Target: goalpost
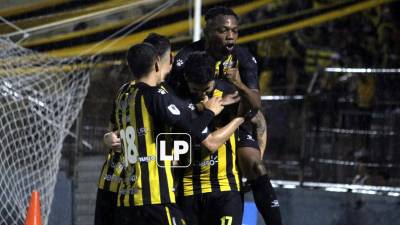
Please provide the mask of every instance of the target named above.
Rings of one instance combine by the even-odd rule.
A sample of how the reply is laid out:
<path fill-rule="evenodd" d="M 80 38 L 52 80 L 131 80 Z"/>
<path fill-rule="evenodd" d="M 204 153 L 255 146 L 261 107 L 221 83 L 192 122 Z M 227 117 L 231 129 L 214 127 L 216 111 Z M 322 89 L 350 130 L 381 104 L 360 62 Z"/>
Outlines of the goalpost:
<path fill-rule="evenodd" d="M 43 224 L 47 224 L 49 214 L 61 156 L 62 143 L 81 108 L 89 87 L 89 71 L 91 60 L 79 58 L 55 58 L 26 49 L 5 38 L 0 38 L 0 202 L 0 224 L 19 225 L 24 223 L 27 205 L 32 191 L 37 189 L 40 193 Z"/>

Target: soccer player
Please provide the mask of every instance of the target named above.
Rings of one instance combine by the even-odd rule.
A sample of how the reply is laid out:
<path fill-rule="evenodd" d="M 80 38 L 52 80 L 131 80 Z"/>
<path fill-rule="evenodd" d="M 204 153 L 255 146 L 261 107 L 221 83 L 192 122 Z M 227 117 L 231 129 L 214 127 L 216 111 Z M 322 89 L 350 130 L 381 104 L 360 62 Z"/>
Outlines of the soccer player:
<path fill-rule="evenodd" d="M 267 224 L 276 225 L 281 224 L 281 220 L 279 204 L 269 179 L 266 168 L 262 161 L 262 156 L 265 148 L 266 140 L 266 124 L 264 118 L 259 110 L 261 106 L 261 102 L 258 89 L 257 68 L 257 64 L 255 58 L 246 50 L 235 44 L 238 37 L 238 17 L 231 9 L 224 7 L 215 7 L 207 11 L 205 16 L 206 24 L 204 31 L 204 39 L 193 43 L 183 48 L 176 56 L 171 74 L 167 82 L 176 93 L 181 97 L 188 95 L 188 88 L 183 74 L 183 70 L 186 61 L 190 53 L 197 51 L 205 51 L 217 61 L 216 66 L 216 78 L 229 80 L 237 89 L 248 102 L 247 107 L 256 112 L 257 134 L 243 136 L 242 134 L 247 134 L 249 129 L 251 130 L 252 126 L 247 124 L 241 127 L 242 132 L 239 137 L 238 150 L 240 166 L 243 173 L 250 181 L 256 205 L 258 210 Z M 258 142 L 252 137 L 257 136 Z"/>
<path fill-rule="evenodd" d="M 94 225 L 109 225 L 113 224 L 115 212 L 115 209 L 117 205 L 117 198 L 119 185 L 121 181 L 121 177 L 123 166 L 120 161 L 120 151 L 115 151 L 111 148 L 108 153 L 100 174 L 96 199 L 95 214 L 95 218 Z M 115 146 L 117 148 L 121 147 Z"/>
<path fill-rule="evenodd" d="M 173 191 L 173 181 L 171 167 L 171 161 L 165 161 L 156 162 L 157 153 L 155 140 L 157 135 L 168 131 L 168 127 L 175 127 L 191 134 L 193 138 L 210 150 L 217 150 L 244 121 L 244 117 L 236 117 L 228 124 L 222 128 L 224 132 L 218 132 L 209 133 L 206 128 L 214 115 L 218 115 L 223 109 L 221 97 L 214 97 L 207 101 L 204 101 L 205 111 L 193 119 L 191 111 L 184 102 L 163 88 L 160 84 L 169 72 L 171 65 L 170 54 L 160 57 L 156 49 L 151 44 L 144 43 L 133 46 L 129 49 L 127 55 L 128 65 L 132 73 L 137 79 L 122 87 L 116 99 L 115 119 L 121 140 L 127 167 L 125 169 L 126 179 L 120 190 L 118 198 L 119 212 L 116 224 L 150 224 L 184 224 L 182 214 L 175 204 L 175 195 Z"/>
<path fill-rule="evenodd" d="M 121 144 L 119 138 L 115 132 L 110 132 L 104 135 L 104 141 L 107 147 L 110 149 L 103 165 L 98 183 L 98 189 L 96 198 L 95 217 L 94 225 L 111 225 L 114 220 L 114 216 L 116 213 L 118 190 L 124 175 L 123 162 L 124 159 L 121 156 Z M 166 37 L 154 33 L 150 33 L 143 42 L 151 44 L 156 47 L 158 55 L 161 57 L 169 57 L 171 65 L 172 64 L 171 45 L 169 41 Z M 110 121 L 111 125 L 115 127 L 115 118 L 114 114 L 115 108 L 114 104 Z M 111 130 L 115 130 L 117 128 L 111 128 Z"/>
<path fill-rule="evenodd" d="M 237 135 L 233 134 L 228 141 L 224 144 L 215 152 L 211 152 L 203 147 L 199 146 L 195 146 L 193 152 L 193 161 L 192 165 L 184 170 L 180 178 L 179 193 L 178 203 L 183 212 L 186 217 L 187 223 L 193 225 L 206 224 L 215 225 L 219 224 L 242 225 L 242 220 L 243 204 L 240 192 L 240 183 L 239 174 L 236 161 L 236 149 Z M 209 99 L 214 96 L 223 96 L 237 91 L 226 81 L 214 79 L 215 68 L 213 59 L 204 52 L 191 54 L 185 64 L 184 75 L 189 88 L 190 97 L 192 102 L 200 102 L 206 95 Z M 208 128 L 212 131 L 217 130 L 236 116 L 237 106 L 229 105 L 223 110 L 220 115 L 216 116 Z"/>

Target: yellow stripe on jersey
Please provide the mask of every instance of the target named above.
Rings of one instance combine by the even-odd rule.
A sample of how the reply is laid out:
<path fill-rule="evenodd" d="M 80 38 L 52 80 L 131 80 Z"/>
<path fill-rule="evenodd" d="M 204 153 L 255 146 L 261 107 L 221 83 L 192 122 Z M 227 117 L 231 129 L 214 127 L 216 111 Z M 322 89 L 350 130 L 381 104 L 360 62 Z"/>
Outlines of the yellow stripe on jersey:
<path fill-rule="evenodd" d="M 182 180 L 182 184 L 183 188 L 184 196 L 190 196 L 194 195 L 193 186 L 192 181 L 193 183 L 193 178 L 190 176 L 194 176 L 193 175 L 192 171 L 190 174 L 184 176 Z M 187 168 L 190 169 L 190 168 L 191 167 Z"/>
<path fill-rule="evenodd" d="M 119 171 L 120 172 L 116 171 L 119 170 L 123 169 L 118 167 L 121 165 L 117 164 L 113 169 L 114 170 L 112 175 L 111 176 L 111 181 L 109 187 L 109 191 L 113 192 L 117 192 L 122 180 L 121 176 L 121 172 Z M 110 161 L 110 165 L 111 167 L 111 163 Z"/>
<path fill-rule="evenodd" d="M 219 186 L 221 191 L 229 191 L 231 190 L 228 179 L 226 179 L 227 175 L 226 167 L 227 165 L 227 149 L 225 144 L 218 149 L 218 180 Z"/>
<path fill-rule="evenodd" d="M 135 188 L 137 182 L 137 180 L 132 184 L 130 179 L 133 174 L 132 168 L 133 166 L 128 164 L 126 164 L 126 172 L 124 184 L 120 186 L 119 194 L 117 204 L 119 206 L 129 206 L 130 204 L 130 198 L 133 196 L 129 194 L 131 190 L 132 192 L 134 187 Z M 130 122 L 133 127 L 136 127 L 136 121 L 135 102 L 134 100 L 137 94 L 138 89 L 131 88 L 131 94 L 134 94 L 126 101 L 129 105 L 130 118 Z M 123 128 L 126 128 L 126 110 L 122 112 L 122 121 L 125 121 Z M 138 143 L 137 140 L 137 132 L 135 132 L 135 136 L 134 143 L 136 147 Z M 121 124 L 119 124 L 119 119 L 117 116 L 116 120 L 119 128 L 120 126 L 121 128 Z M 137 162 L 134 166 L 136 170 L 137 170 L 138 163 Z M 126 160 L 124 155 L 121 159 Z M 123 198 L 121 203 L 121 194 Z M 134 82 L 130 84 L 133 86 Z M 118 102 L 122 100 L 118 99 Z M 121 193 L 122 190 L 125 193 Z M 126 92 L 125 95 L 127 95 Z"/>
<path fill-rule="evenodd" d="M 227 161 L 227 151 L 225 143 L 219 150 L 218 148 L 218 179 L 221 191 L 229 191 L 231 190 L 228 179 L 224 179 L 227 177 L 226 165 Z M 237 188 L 239 191 L 240 186 L 238 169 L 236 163 L 236 137 L 234 133 L 230 138 L 229 141 L 231 146 L 232 168 L 232 174 L 234 175 L 236 183 Z M 222 97 L 224 92 L 218 89 L 213 90 L 213 96 L 217 96 Z M 227 60 L 231 60 L 232 62 L 232 55 L 230 55 Z"/>
<path fill-rule="evenodd" d="M 126 191 L 128 191 L 126 194 L 125 192 L 123 203 L 124 201 L 124 205 L 129 205 L 129 194 L 128 194 L 131 186 L 130 185 L 130 180 L 131 172 L 130 174 L 131 167 L 127 161 L 127 157 L 126 156 L 124 157 L 125 161 L 125 165 L 127 166 L 126 170 L 127 172 L 125 181 Z M 122 118 L 121 116 L 122 122 L 122 126 L 117 126 L 120 128 L 121 128 L 125 129 L 127 126 L 126 116 L 125 116 L 127 113 L 127 109 L 128 108 L 124 107 L 122 109 Z M 124 99 L 119 100 L 122 101 L 126 101 L 126 103 L 128 102 L 127 99 L 128 96 L 125 92 L 124 97 Z M 124 144 L 125 146 L 127 145 L 125 144 Z M 124 152 L 125 154 L 125 151 Z"/>
<path fill-rule="evenodd" d="M 237 189 L 240 190 L 240 185 L 239 168 L 237 166 L 237 160 L 236 155 L 237 157 L 237 153 L 236 138 L 238 137 L 232 136 L 231 135 L 230 140 L 231 146 L 234 151 L 232 151 L 232 159 L 233 165 L 232 170 L 235 178 L 236 184 Z"/>
<path fill-rule="evenodd" d="M 135 86 L 131 86 L 127 108 L 129 107 L 129 113 L 128 110 L 123 111 L 122 118 L 119 118 L 122 124 L 122 128 L 126 130 L 126 126 L 132 126 L 135 130 L 135 145 L 138 149 L 139 156 L 137 162 L 134 164 L 135 170 L 132 169 L 132 163 L 127 168 L 127 173 L 130 179 L 134 175 L 135 181 L 133 184 L 126 180 L 124 188 L 120 188 L 120 195 L 118 198 L 118 206 L 139 206 L 149 204 L 175 203 L 175 195 L 173 191 L 173 178 L 171 168 L 171 162 L 165 162 L 165 167 L 161 169 L 157 164 L 157 152 L 154 132 L 159 129 L 163 129 L 159 124 L 155 124 L 153 118 L 148 110 L 144 95 L 137 93 L 141 93 L 140 89 Z"/>
<path fill-rule="evenodd" d="M 166 206 L 165 205 L 166 214 L 168 221 L 168 225 L 172 225 L 172 222 L 170 212 L 168 207 Z"/>
<path fill-rule="evenodd" d="M 153 133 L 154 129 L 153 124 L 153 119 L 149 115 L 149 113 L 145 104 L 144 98 L 142 95 L 141 100 L 141 106 L 143 122 L 143 126 L 147 129 L 145 136 L 146 152 L 146 156 L 151 156 L 155 159 L 157 156 L 155 141 L 153 137 Z M 156 160 L 150 160 L 147 164 L 148 171 L 149 177 L 144 179 L 149 179 L 149 183 L 151 187 L 151 198 L 150 200 L 152 204 L 161 204 L 161 198 L 158 168 Z M 135 205 L 139 205 L 144 204 L 141 202 L 135 201 Z M 139 176 L 138 179 L 142 179 Z"/>
<path fill-rule="evenodd" d="M 120 109 L 121 111 L 120 105 L 118 104 L 121 100 L 121 99 L 124 94 L 125 93 L 120 93 L 117 97 L 116 104 L 116 108 L 115 115 L 116 127 L 121 128 L 119 127 L 123 127 L 122 126 L 119 119 Z M 125 181 L 124 180 L 121 186 L 120 186 L 117 203 L 118 207 L 119 206 L 124 204 L 120 202 L 120 198 L 121 192 L 122 190 L 126 190 L 127 188 L 127 182 Z M 125 160 L 125 157 L 123 157 L 121 158 Z"/>
<path fill-rule="evenodd" d="M 120 160 L 121 156 L 117 153 L 111 151 L 107 154 L 107 157 L 103 165 L 100 177 L 98 183 L 98 188 L 104 190 L 106 190 L 112 192 L 118 192 L 119 185 L 121 184 L 122 180 L 121 176 L 122 168 L 121 164 L 116 160 Z"/>
<path fill-rule="evenodd" d="M 105 177 L 107 176 L 107 172 L 109 167 L 109 162 L 111 158 L 111 154 L 110 152 L 107 156 L 106 160 L 103 166 L 99 180 L 98 184 L 98 188 L 100 189 L 104 189 L 105 183 Z"/>
<path fill-rule="evenodd" d="M 175 203 L 176 201 L 175 197 L 175 193 L 173 192 L 174 180 L 173 176 L 172 171 L 171 169 L 166 169 L 167 180 L 167 184 L 169 188 L 169 194 L 171 201 L 171 202 Z M 165 163 L 165 167 L 167 168 L 171 168 L 172 161 L 166 161 Z"/>
<path fill-rule="evenodd" d="M 211 171 L 210 163 L 205 164 L 207 165 L 200 166 L 200 177 L 201 189 L 203 193 L 207 193 L 212 191 L 210 179 L 210 169 Z M 204 158 L 203 156 L 202 158 L 202 162 L 209 161 L 207 162 L 211 162 L 211 156 L 209 153 L 208 156 Z M 201 151 L 205 151 L 210 152 L 206 149 L 204 150 Z"/>
<path fill-rule="evenodd" d="M 119 103 L 123 94 L 124 93 L 119 93 L 115 101 L 115 111 L 114 113 L 116 125 L 117 128 L 121 127 L 121 126 L 119 118 L 120 105 L 116 103 Z M 121 190 L 125 189 L 126 188 L 126 184 L 125 181 L 123 181 L 119 188 L 118 193 L 117 205 L 120 206 L 123 204 L 120 201 Z M 121 157 L 121 159 L 124 159 L 124 157 Z"/>
<path fill-rule="evenodd" d="M 222 72 L 226 72 L 228 68 L 231 68 L 232 66 L 233 58 L 232 54 L 230 54 L 227 59 L 226 58 L 223 62 L 221 61 L 217 61 L 215 67 L 215 78 L 220 78 L 219 76 L 220 74 L 220 70 L 221 64 L 222 62 L 223 66 L 224 71 Z"/>
<path fill-rule="evenodd" d="M 217 153 L 212 154 L 208 149 L 201 149 L 201 154 L 193 157 L 195 157 L 196 164 L 186 169 L 185 174 L 182 180 L 183 184 L 183 196 L 190 196 L 199 193 L 208 193 L 214 191 L 227 191 L 240 190 L 240 186 L 238 169 L 236 163 L 236 137 L 234 133 L 227 142 L 218 149 Z M 212 96 L 222 96 L 223 94 L 222 90 L 215 89 Z"/>
<path fill-rule="evenodd" d="M 138 179 L 138 177 L 141 177 L 141 166 L 139 162 L 138 161 L 135 165 L 135 182 L 132 189 L 135 189 L 135 194 L 128 197 L 134 197 L 133 202 L 137 201 L 139 202 L 143 202 L 142 193 L 142 188 L 141 179 Z M 131 123 L 137 130 L 136 111 L 136 101 L 135 101 L 138 91 L 138 89 L 133 89 L 133 94 L 129 102 L 130 112 L 130 117 Z M 135 146 L 138 146 L 138 132 L 135 132 Z M 129 203 L 126 205 L 130 205 L 130 201 Z"/>
<path fill-rule="evenodd" d="M 219 74 L 219 70 L 221 62 L 222 61 L 217 61 L 215 67 L 215 76 L 213 77 L 218 78 Z"/>

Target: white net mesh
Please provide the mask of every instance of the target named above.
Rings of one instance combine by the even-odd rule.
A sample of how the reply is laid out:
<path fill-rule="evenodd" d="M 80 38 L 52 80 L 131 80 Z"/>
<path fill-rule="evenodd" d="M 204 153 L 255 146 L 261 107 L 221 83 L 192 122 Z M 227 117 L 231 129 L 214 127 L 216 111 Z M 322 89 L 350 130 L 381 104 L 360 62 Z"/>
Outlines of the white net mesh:
<path fill-rule="evenodd" d="M 0 202 L 0 224 L 15 225 L 24 224 L 26 210 L 32 190 L 38 190 L 40 195 L 43 225 L 47 225 L 61 155 L 62 143 L 79 112 L 88 90 L 89 82 L 89 61 L 77 58 L 67 59 L 54 58 L 23 48 L 8 40 L 0 38 Z"/>

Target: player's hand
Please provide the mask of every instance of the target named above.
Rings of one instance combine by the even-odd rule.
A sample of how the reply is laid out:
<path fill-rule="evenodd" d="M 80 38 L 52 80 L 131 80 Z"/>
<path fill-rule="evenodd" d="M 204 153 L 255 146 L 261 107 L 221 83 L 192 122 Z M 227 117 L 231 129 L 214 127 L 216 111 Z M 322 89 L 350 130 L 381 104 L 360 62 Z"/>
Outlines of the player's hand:
<path fill-rule="evenodd" d="M 222 103 L 222 98 L 217 96 L 215 96 L 210 99 L 206 96 L 206 98 L 202 101 L 204 105 L 205 108 L 212 111 L 215 115 L 218 115 L 224 108 L 224 107 Z"/>
<path fill-rule="evenodd" d="M 232 94 L 228 94 L 223 97 L 222 98 L 222 104 L 225 106 L 229 105 L 234 104 L 240 101 L 240 97 L 238 92 L 236 90 L 236 92 Z"/>
<path fill-rule="evenodd" d="M 104 135 L 103 140 L 104 143 L 108 149 L 111 149 L 116 152 L 121 152 L 121 141 L 119 137 L 117 132 L 109 132 Z"/>
<path fill-rule="evenodd" d="M 235 67 L 231 68 L 228 68 L 226 72 L 225 71 L 225 76 L 229 82 L 236 86 L 239 86 L 243 84 L 240 77 L 240 73 L 239 71 L 238 64 L 236 64 Z"/>

